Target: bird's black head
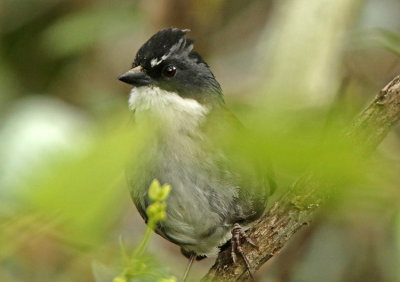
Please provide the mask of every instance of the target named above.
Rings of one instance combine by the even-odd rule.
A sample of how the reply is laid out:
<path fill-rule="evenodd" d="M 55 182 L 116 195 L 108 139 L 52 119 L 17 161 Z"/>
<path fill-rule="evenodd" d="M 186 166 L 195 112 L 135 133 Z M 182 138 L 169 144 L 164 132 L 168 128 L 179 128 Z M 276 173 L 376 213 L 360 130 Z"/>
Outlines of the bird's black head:
<path fill-rule="evenodd" d="M 197 52 L 193 50 L 193 40 L 184 37 L 189 30 L 182 30 L 175 28 L 169 28 L 160 31 L 155 34 L 139 49 L 133 62 L 132 69 L 119 77 L 120 80 L 136 87 L 158 87 L 162 89 L 176 93 L 182 97 L 194 99 L 201 103 L 219 103 L 223 102 L 221 88 L 207 64 Z"/>

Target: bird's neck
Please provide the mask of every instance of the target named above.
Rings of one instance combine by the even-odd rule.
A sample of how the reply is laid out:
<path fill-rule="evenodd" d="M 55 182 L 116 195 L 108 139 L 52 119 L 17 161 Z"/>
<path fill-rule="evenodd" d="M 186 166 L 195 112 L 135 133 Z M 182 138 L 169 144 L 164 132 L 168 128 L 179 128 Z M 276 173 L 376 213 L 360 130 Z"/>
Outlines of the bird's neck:
<path fill-rule="evenodd" d="M 163 130 L 172 134 L 194 131 L 203 123 L 207 115 L 211 109 L 207 106 L 202 104 L 195 100 L 190 98 L 184 98 L 175 93 L 164 90 L 154 86 L 150 86 L 148 87 L 136 87 L 131 90 L 129 101 L 129 105 L 132 110 L 134 110 L 136 119 L 140 122 L 141 119 L 146 119 L 150 118 L 159 123 Z"/>

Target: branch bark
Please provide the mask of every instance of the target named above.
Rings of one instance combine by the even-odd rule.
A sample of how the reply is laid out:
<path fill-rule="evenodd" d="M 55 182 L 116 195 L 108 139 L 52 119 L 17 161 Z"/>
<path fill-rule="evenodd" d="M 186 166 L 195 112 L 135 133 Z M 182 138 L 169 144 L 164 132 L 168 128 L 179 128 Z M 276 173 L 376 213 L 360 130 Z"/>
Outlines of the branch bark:
<path fill-rule="evenodd" d="M 253 227 L 248 230 L 247 235 L 259 246 L 258 250 L 246 244 L 242 247 L 251 265 L 256 270 L 272 257 L 279 252 L 282 248 L 299 229 L 311 221 L 317 209 L 324 202 L 326 195 L 322 184 L 311 173 L 294 182 L 288 190 L 262 217 L 258 219 Z M 346 137 L 357 141 L 364 152 L 369 152 L 375 149 L 386 136 L 391 129 L 400 119 L 400 76 L 397 76 L 380 91 L 366 109 L 361 112 L 345 132 Z M 233 265 L 229 248 L 220 253 L 215 263 L 202 281 L 246 281 L 249 277 L 244 264 L 239 261 Z"/>

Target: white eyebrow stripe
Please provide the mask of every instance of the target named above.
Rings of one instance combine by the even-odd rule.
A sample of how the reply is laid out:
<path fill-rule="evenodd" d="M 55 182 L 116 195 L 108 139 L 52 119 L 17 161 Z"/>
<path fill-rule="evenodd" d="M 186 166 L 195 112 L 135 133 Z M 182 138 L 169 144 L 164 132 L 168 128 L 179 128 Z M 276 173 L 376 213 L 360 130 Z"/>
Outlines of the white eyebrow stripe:
<path fill-rule="evenodd" d="M 150 63 L 152 68 L 153 67 L 154 67 L 160 64 L 164 59 L 162 57 L 159 61 L 157 58 L 153 58 Z"/>
<path fill-rule="evenodd" d="M 184 41 L 184 40 L 182 37 L 176 44 L 172 46 L 168 53 L 164 55 L 159 59 L 158 58 L 154 58 L 150 61 L 151 67 L 154 67 L 160 64 L 167 59 L 175 52 L 181 48 Z M 193 43 L 185 48 L 185 53 L 190 53 L 190 52 L 193 48 Z"/>
<path fill-rule="evenodd" d="M 169 56 L 176 51 L 180 49 L 184 40 L 184 38 L 182 38 L 177 42 L 179 43 L 174 44 L 169 51 L 169 53 L 165 56 Z"/>
<path fill-rule="evenodd" d="M 171 54 L 165 54 L 167 55 L 163 55 L 161 58 L 162 61 L 167 59 L 170 55 Z"/>

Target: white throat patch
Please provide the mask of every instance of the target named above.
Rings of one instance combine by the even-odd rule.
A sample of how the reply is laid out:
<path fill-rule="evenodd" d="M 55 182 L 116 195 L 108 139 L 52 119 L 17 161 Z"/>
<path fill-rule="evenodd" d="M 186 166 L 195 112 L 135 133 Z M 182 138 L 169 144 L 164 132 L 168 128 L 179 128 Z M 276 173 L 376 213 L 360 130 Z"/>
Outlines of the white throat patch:
<path fill-rule="evenodd" d="M 170 124 L 174 124 L 179 127 L 189 127 L 198 125 L 209 111 L 209 108 L 190 98 L 184 98 L 175 93 L 160 89 L 159 87 L 149 86 L 145 86 L 141 87 L 135 87 L 130 91 L 129 105 L 130 109 L 135 111 L 135 114 L 139 119 L 142 114 L 148 113 L 155 117 L 159 118 L 164 122 Z"/>

